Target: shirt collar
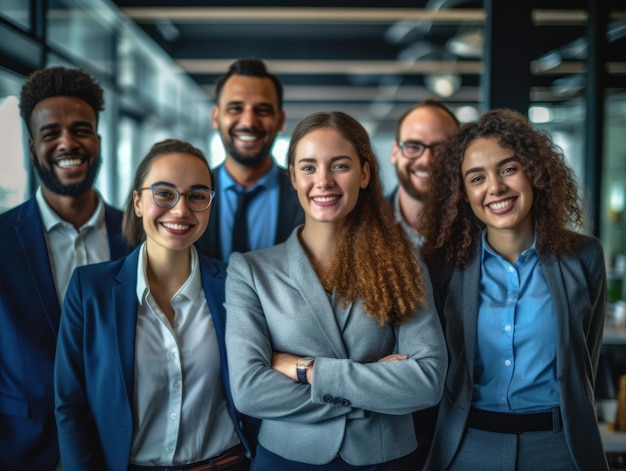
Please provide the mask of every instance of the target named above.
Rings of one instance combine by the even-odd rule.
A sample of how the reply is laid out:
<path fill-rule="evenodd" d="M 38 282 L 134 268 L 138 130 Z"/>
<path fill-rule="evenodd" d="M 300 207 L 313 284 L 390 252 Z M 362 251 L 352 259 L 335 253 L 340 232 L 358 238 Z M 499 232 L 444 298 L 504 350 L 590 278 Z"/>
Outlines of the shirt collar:
<path fill-rule="evenodd" d="M 244 190 L 250 191 L 259 186 L 271 188 L 279 185 L 279 167 L 273 163 L 267 172 L 258 180 L 254 186 Z M 227 190 L 232 189 L 239 191 L 241 191 L 245 189 L 234 180 L 227 170 L 225 166 L 221 166 L 219 170 L 219 174 L 218 176 L 220 188 L 223 188 Z"/>
<path fill-rule="evenodd" d="M 58 225 L 63 224 L 68 224 L 68 222 L 63 219 L 52 209 L 43 196 L 41 185 L 36 192 L 35 197 L 41 216 L 43 225 L 46 232 L 49 232 Z M 91 227 L 97 228 L 103 223 L 105 215 L 105 207 L 102 199 L 99 193 L 96 191 L 98 202 L 95 210 L 88 220 L 80 229 Z"/>
<path fill-rule="evenodd" d="M 178 291 L 174 294 L 173 298 L 183 296 L 191 300 L 196 299 L 200 294 L 202 290 L 201 276 L 199 266 L 197 251 L 194 245 L 190 246 L 191 256 L 191 272 L 188 278 Z M 143 305 L 144 300 L 150 291 L 147 279 L 147 265 L 146 242 L 143 242 L 139 250 L 138 264 L 137 269 L 137 284 L 136 293 L 140 305 Z"/>

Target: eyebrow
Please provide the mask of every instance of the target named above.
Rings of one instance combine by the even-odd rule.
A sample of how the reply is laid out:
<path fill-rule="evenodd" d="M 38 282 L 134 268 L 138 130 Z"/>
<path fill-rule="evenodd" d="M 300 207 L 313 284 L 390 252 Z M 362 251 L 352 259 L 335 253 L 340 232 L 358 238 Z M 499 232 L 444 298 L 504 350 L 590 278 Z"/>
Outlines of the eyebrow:
<path fill-rule="evenodd" d="M 313 157 L 304 157 L 299 159 L 298 159 L 296 163 L 298 164 L 305 163 L 313 163 L 317 162 L 317 159 Z M 342 160 L 348 160 L 352 161 L 353 160 L 351 156 L 345 155 L 341 155 L 343 156 L 337 156 L 333 157 L 330 159 L 331 163 Z"/>
<path fill-rule="evenodd" d="M 57 122 L 53 122 L 53 123 L 44 124 L 39 128 L 39 132 L 42 132 L 51 129 L 61 128 L 61 124 Z M 78 122 L 71 123 L 71 127 L 82 126 L 87 126 L 93 129 L 93 125 L 91 122 L 87 121 L 76 121 Z"/>
<path fill-rule="evenodd" d="M 519 161 L 519 160 L 516 156 L 512 156 L 499 161 L 496 165 L 496 167 L 500 167 L 512 161 L 520 162 Z M 470 173 L 474 173 L 479 172 L 484 170 L 484 167 L 474 167 L 469 169 L 464 173 L 464 177 L 468 176 Z"/>
<path fill-rule="evenodd" d="M 148 186 L 154 186 L 156 185 L 161 186 L 165 186 L 177 189 L 176 185 L 173 184 L 169 182 L 163 181 L 158 181 Z M 195 185 L 191 185 L 189 189 L 192 190 L 201 189 L 205 189 L 210 190 L 211 188 L 206 185 L 202 184 L 193 184 Z"/>

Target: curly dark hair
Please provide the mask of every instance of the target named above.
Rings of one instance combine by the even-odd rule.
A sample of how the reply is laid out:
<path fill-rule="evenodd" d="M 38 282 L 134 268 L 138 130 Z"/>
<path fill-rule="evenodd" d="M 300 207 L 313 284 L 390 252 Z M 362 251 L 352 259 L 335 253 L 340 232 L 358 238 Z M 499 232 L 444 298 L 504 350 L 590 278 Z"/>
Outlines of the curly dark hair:
<path fill-rule="evenodd" d="M 314 113 L 302 119 L 294 128 L 288 152 L 288 168 L 293 171 L 296 147 L 303 137 L 313 131 L 323 128 L 331 128 L 336 130 L 354 146 L 362 165 L 369 164 L 370 178 L 368 186 L 361 191 L 357 205 L 347 217 L 347 221 L 342 231 L 333 263 L 328 273 L 317 273 L 326 290 L 335 290 L 345 304 L 361 299 L 365 311 L 382 324 L 401 325 L 415 314 L 418 304 L 426 305 L 423 277 L 411 244 L 400 227 L 395 223 L 391 208 L 383 196 L 377 159 L 373 151 L 367 132 L 359 122 L 344 112 Z"/>
<path fill-rule="evenodd" d="M 222 90 L 227 80 L 233 75 L 238 75 L 261 78 L 267 78 L 271 80 L 275 88 L 278 104 L 278 109 L 282 111 L 283 105 L 283 86 L 279 79 L 274 75 L 268 72 L 265 64 L 262 60 L 255 58 L 243 58 L 237 60 L 231 64 L 227 72 L 221 76 L 216 80 L 215 95 L 215 104 L 218 105 Z"/>
<path fill-rule="evenodd" d="M 82 70 L 65 68 L 59 66 L 40 69 L 32 73 L 27 79 L 22 87 L 19 106 L 21 115 L 30 131 L 30 119 L 34 108 L 40 101 L 50 97 L 67 96 L 79 98 L 85 101 L 94 111 L 97 123 L 99 112 L 104 109 L 103 89 L 94 78 Z"/>
<path fill-rule="evenodd" d="M 464 185 L 461 169 L 465 151 L 474 140 L 481 138 L 495 138 L 500 146 L 514 152 L 533 187 L 534 199 L 531 210 L 537 239 L 537 251 L 543 254 L 552 253 L 559 259 L 573 252 L 577 239 L 571 229 L 584 228 L 583 210 L 576 181 L 565 161 L 561 149 L 556 146 L 549 135 L 532 127 L 527 118 L 517 112 L 506 109 L 494 109 L 483 114 L 478 121 L 466 124 L 440 146 L 431 169 L 429 188 L 420 222 L 419 232 L 426 238 L 422 250 L 426 256 L 436 258 L 439 262 L 463 268 L 467 266 L 476 253 L 479 246 L 484 225 L 473 213 L 465 197 Z"/>
<path fill-rule="evenodd" d="M 122 234 L 131 249 L 136 247 L 146 239 L 146 234 L 143 227 L 142 219 L 137 216 L 134 210 L 134 203 L 133 196 L 135 192 L 140 192 L 154 160 L 159 157 L 168 154 L 179 153 L 192 155 L 204 163 L 209 170 L 209 174 L 213 184 L 214 180 L 213 175 L 206 158 L 203 152 L 189 143 L 175 139 L 165 139 L 165 140 L 155 143 L 139 164 L 136 171 L 132 188 L 127 202 L 122 224 Z"/>

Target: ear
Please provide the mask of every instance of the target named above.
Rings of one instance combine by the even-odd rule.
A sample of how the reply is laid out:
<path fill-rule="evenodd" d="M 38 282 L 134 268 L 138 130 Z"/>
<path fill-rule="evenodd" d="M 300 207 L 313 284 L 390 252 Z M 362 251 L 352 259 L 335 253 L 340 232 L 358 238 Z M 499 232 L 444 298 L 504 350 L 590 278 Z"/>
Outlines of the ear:
<path fill-rule="evenodd" d="M 142 218 L 142 208 L 140 192 L 139 194 L 137 191 L 133 191 L 133 206 L 135 213 L 138 218 Z"/>
<path fill-rule="evenodd" d="M 361 189 L 365 189 L 368 185 L 370 180 L 370 169 L 369 162 L 365 162 L 362 168 L 361 173 L 361 180 L 360 187 Z"/>
<path fill-rule="evenodd" d="M 390 160 L 391 164 L 395 167 L 398 161 L 398 157 L 401 150 L 399 146 L 398 145 L 396 140 L 393 140 Z"/>
<path fill-rule="evenodd" d="M 286 114 L 284 110 L 280 110 L 279 115 L 279 119 L 278 124 L 279 124 L 278 128 L 280 132 L 283 132 L 285 128 L 286 120 Z"/>
<path fill-rule="evenodd" d="M 213 129 L 219 129 L 218 120 L 219 113 L 219 109 L 215 104 L 212 108 L 212 125 Z"/>
<path fill-rule="evenodd" d="M 288 168 L 291 181 L 293 188 L 297 190 L 296 184 L 295 173 L 293 165 L 289 165 L 289 167 Z"/>
<path fill-rule="evenodd" d="M 29 148 L 30 156 L 30 160 L 34 160 L 36 159 L 36 155 L 34 147 L 34 142 L 32 138 L 29 138 L 28 144 Z"/>

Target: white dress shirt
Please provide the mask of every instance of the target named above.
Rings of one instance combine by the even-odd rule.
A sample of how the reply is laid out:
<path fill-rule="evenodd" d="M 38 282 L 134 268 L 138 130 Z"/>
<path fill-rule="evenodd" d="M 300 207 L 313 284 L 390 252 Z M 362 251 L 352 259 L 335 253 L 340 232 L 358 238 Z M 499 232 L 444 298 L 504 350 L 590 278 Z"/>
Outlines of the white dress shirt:
<path fill-rule="evenodd" d="M 62 304 L 70 279 L 75 267 L 110 260 L 110 252 L 105 219 L 105 207 L 101 197 L 99 197 L 96 209 L 88 221 L 78 230 L 70 223 L 61 218 L 46 202 L 39 186 L 35 196 L 40 212 L 57 294 L 60 306 Z"/>
<path fill-rule="evenodd" d="M 228 410 L 228 405 L 220 374 L 220 354 L 215 330 L 202 286 L 198 257 L 195 247 L 191 247 L 192 270 L 188 279 L 172 298 L 171 304 L 175 312 L 173 326 L 168 320 L 150 292 L 146 274 L 147 258 L 145 242 L 140 251 L 138 264 L 137 293 L 139 301 L 135 347 L 135 381 L 133 414 L 134 430 L 130 462 L 139 465 L 164 466 L 186 464 L 210 458 L 238 444 L 239 440 Z"/>

